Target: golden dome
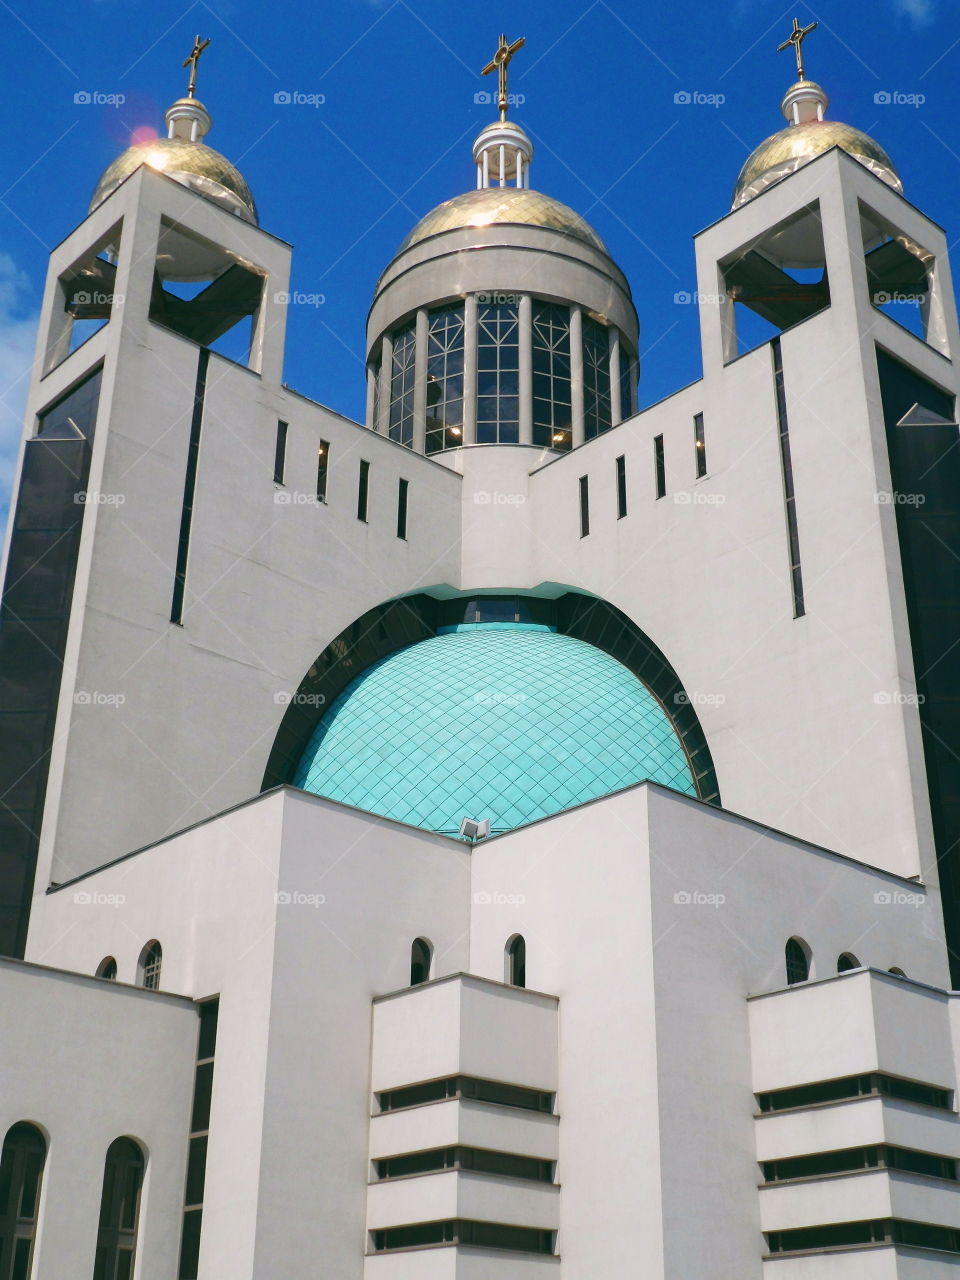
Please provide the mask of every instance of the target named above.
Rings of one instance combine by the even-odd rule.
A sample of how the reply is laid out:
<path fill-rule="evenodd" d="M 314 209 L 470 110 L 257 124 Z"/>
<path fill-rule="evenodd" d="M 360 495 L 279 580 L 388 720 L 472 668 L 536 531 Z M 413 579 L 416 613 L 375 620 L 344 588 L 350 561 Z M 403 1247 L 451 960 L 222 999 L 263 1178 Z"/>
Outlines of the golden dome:
<path fill-rule="evenodd" d="M 866 133 L 840 122 L 825 120 L 811 120 L 804 123 L 792 124 L 769 137 L 752 152 L 742 168 L 735 187 L 732 207 L 737 208 L 773 184 L 834 147 L 840 147 L 901 194 L 902 183 L 890 158 L 882 147 Z"/>
<path fill-rule="evenodd" d="M 200 142 L 175 137 L 154 139 L 131 146 L 113 161 L 99 180 L 90 205 L 91 212 L 142 164 L 164 173 L 184 185 L 215 201 L 248 222 L 258 223 L 256 206 L 251 192 L 240 172 L 220 153 Z"/>
<path fill-rule="evenodd" d="M 600 237 L 579 214 L 564 204 L 543 193 L 528 188 L 496 186 L 470 191 L 440 204 L 418 222 L 399 247 L 398 254 L 429 237 L 451 230 L 465 228 L 482 228 L 493 224 L 504 225 L 517 224 L 537 226 L 569 235 L 604 253 L 608 251 Z"/>

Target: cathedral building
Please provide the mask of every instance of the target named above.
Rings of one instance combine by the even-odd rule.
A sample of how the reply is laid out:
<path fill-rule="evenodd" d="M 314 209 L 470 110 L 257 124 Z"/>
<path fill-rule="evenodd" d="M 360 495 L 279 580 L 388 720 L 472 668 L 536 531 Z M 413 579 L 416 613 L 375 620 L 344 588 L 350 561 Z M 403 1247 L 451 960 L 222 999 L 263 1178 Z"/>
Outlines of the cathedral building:
<path fill-rule="evenodd" d="M 464 186 L 414 225 L 373 286 L 366 340 L 366 420 L 354 423 L 283 384 L 291 248 L 259 219 L 247 181 L 207 140 L 212 117 L 196 96 L 197 39 L 187 94 L 166 111 L 167 136 L 129 147 L 98 181 L 88 213 L 51 254 L 4 559 L 0 636 L 0 1280 L 946 1280 L 960 1269 L 960 767 L 960 455 L 956 409 L 960 341 L 945 232 L 905 196 L 893 159 L 866 133 L 829 119 L 827 92 L 804 73 L 804 29 L 793 23 L 798 76 L 782 100 L 784 126 L 751 153 L 718 220 L 695 238 L 703 377 L 640 411 L 638 313 L 612 250 L 577 212 L 537 188 L 532 139 L 508 114 L 507 69 L 523 41 L 502 40 L 491 64 L 500 110 L 464 158 Z"/>

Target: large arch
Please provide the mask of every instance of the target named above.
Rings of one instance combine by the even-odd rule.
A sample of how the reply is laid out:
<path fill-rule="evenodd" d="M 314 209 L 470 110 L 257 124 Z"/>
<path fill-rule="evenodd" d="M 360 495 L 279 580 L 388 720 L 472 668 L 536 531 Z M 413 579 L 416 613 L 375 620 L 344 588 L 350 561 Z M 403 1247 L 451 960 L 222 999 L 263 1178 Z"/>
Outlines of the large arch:
<path fill-rule="evenodd" d="M 442 627 L 465 618 L 478 599 L 515 602 L 529 620 L 550 622 L 559 632 L 578 638 L 610 654 L 635 674 L 657 698 L 674 727 L 686 753 L 700 799 L 718 806 L 721 802 L 715 768 L 695 707 L 665 655 L 628 617 L 609 603 L 572 591 L 553 599 L 486 592 L 444 601 L 422 594 L 394 600 L 368 611 L 344 630 L 319 654 L 288 703 L 270 753 L 262 784 L 262 791 L 291 781 L 322 713 L 354 678 L 374 663 L 403 648 L 436 635 Z"/>

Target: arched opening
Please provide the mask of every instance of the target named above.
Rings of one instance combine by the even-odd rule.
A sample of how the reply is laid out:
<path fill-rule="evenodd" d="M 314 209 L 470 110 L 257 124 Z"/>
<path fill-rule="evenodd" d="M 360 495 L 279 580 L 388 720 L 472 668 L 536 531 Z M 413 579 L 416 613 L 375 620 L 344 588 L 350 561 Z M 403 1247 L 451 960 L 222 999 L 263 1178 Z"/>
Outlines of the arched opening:
<path fill-rule="evenodd" d="M 516 934 L 508 942 L 505 949 L 505 979 L 508 984 L 519 987 L 526 987 L 526 946 L 524 936 Z"/>
<path fill-rule="evenodd" d="M 860 962 L 854 954 L 849 952 L 845 952 L 840 954 L 837 961 L 837 972 L 841 973 L 856 969 L 861 967 Z"/>
<path fill-rule="evenodd" d="M 115 1139 L 108 1149 L 105 1162 L 94 1273 L 96 1280 L 129 1280 L 134 1271 L 140 1201 L 145 1163 L 142 1149 L 128 1137 Z"/>
<path fill-rule="evenodd" d="M 6 1134 L 0 1155 L 0 1276 L 5 1280 L 28 1280 L 31 1274 L 42 1178 L 46 1152 L 46 1141 L 40 1130 L 30 1123 L 20 1122 L 13 1125 Z"/>
<path fill-rule="evenodd" d="M 422 937 L 418 937 L 411 945 L 410 985 L 414 986 L 427 982 L 430 977 L 433 950 L 430 943 Z"/>
<path fill-rule="evenodd" d="M 797 937 L 791 937 L 788 941 L 785 948 L 786 978 L 788 986 L 808 981 L 810 974 L 811 953 L 807 944 Z"/>
<path fill-rule="evenodd" d="M 118 971 L 116 959 L 112 956 L 106 956 L 100 963 L 97 968 L 95 977 L 110 981 L 116 981 Z"/>
<path fill-rule="evenodd" d="M 906 977 L 905 971 L 901 967 L 890 967 L 889 972 L 890 974 L 901 977 Z"/>
<path fill-rule="evenodd" d="M 153 940 L 143 949 L 138 964 L 138 985 L 151 990 L 159 989 L 162 964 L 162 949 L 159 941 Z"/>

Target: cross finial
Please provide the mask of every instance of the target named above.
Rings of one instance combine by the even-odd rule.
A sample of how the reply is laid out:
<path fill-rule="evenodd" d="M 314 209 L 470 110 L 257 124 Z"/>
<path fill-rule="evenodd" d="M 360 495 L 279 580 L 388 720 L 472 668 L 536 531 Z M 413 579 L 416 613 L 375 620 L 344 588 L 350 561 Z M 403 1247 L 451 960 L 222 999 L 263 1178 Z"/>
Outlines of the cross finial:
<path fill-rule="evenodd" d="M 499 45 L 492 61 L 482 69 L 481 74 L 486 75 L 498 70 L 498 104 L 501 121 L 505 121 L 507 117 L 508 99 L 507 87 L 508 79 L 508 65 L 513 56 L 525 43 L 525 38 L 519 38 L 510 44 L 505 35 L 501 34 L 499 38 Z"/>
<path fill-rule="evenodd" d="M 202 41 L 199 33 L 195 38 L 191 52 L 181 65 L 185 68 L 190 66 L 191 70 L 188 85 L 187 96 L 192 99 L 195 95 L 197 72 L 197 65 L 200 57 L 210 43 L 210 38 Z"/>
<path fill-rule="evenodd" d="M 797 64 L 798 80 L 803 81 L 805 77 L 802 50 L 803 41 L 818 25 L 817 21 L 811 22 L 807 27 L 802 27 L 795 16 L 793 22 L 793 29 L 788 39 L 779 45 L 777 51 L 782 51 L 793 45 Z"/>

